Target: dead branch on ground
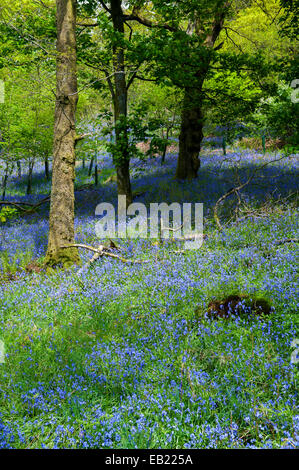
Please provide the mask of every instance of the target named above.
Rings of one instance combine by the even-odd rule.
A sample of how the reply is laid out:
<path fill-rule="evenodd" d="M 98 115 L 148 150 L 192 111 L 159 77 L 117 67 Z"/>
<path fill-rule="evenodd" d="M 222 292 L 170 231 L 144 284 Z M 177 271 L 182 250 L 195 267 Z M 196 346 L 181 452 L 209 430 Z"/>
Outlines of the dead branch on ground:
<path fill-rule="evenodd" d="M 238 202 L 234 212 L 237 219 L 240 210 L 241 202 L 241 191 L 252 181 L 259 171 L 260 171 L 270 164 L 277 162 L 283 159 L 288 157 L 288 155 L 284 155 L 278 158 L 267 162 L 257 167 L 248 178 L 244 183 L 241 183 L 235 187 L 234 187 L 229 190 L 223 195 L 218 199 L 214 207 L 214 219 L 219 230 L 222 231 L 224 227 L 222 225 L 218 214 L 219 212 L 219 207 L 221 203 L 226 200 L 229 196 L 234 195 L 237 197 Z M 239 221 L 241 220 L 236 219 Z"/>
<path fill-rule="evenodd" d="M 0 205 L 7 206 L 11 206 L 15 207 L 19 210 L 24 213 L 29 213 L 33 212 L 39 207 L 44 204 L 48 202 L 50 202 L 50 195 L 47 195 L 47 196 L 40 200 L 39 202 L 35 203 L 26 202 L 20 201 L 0 201 Z M 86 184 L 76 187 L 74 192 L 78 191 L 82 191 L 88 189 L 93 189 L 95 185 L 91 184 Z"/>
<path fill-rule="evenodd" d="M 119 248 L 113 243 L 115 242 L 110 241 L 110 248 L 103 245 L 100 245 L 96 248 L 92 246 L 78 243 L 65 245 L 61 247 L 63 248 L 76 247 L 86 249 L 95 253 L 91 259 L 79 270 L 78 274 L 95 262 L 99 258 L 105 256 L 120 260 L 125 263 L 140 264 L 148 263 L 151 261 L 143 260 L 134 260 L 128 259 L 114 253 L 111 253 L 111 250 Z"/>

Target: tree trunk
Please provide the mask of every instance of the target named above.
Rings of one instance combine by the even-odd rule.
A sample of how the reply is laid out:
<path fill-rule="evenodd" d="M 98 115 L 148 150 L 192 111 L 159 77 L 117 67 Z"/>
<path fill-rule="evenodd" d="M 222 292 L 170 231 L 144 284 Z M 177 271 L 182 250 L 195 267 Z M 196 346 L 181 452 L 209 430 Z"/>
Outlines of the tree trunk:
<path fill-rule="evenodd" d="M 92 173 L 92 171 L 94 160 L 94 158 L 93 155 L 90 161 L 88 173 L 89 178 L 90 177 Z"/>
<path fill-rule="evenodd" d="M 21 162 L 18 160 L 17 161 L 17 167 L 18 177 L 21 178 L 22 174 Z"/>
<path fill-rule="evenodd" d="M 167 144 L 165 144 L 164 147 L 161 159 L 161 165 L 164 165 L 165 161 L 166 154 L 167 150 Z"/>
<path fill-rule="evenodd" d="M 167 141 L 164 146 L 161 160 L 161 164 L 162 166 L 165 162 L 165 159 L 168 145 Z M 166 129 L 166 140 L 168 141 L 170 130 L 171 132 L 171 127 L 168 126 Z M 164 138 L 164 135 L 161 136 Z"/>
<path fill-rule="evenodd" d="M 118 194 L 121 195 L 126 195 L 127 200 L 126 198 L 127 205 L 131 204 L 132 200 L 132 194 L 130 178 L 129 165 L 129 161 L 125 162 L 123 162 L 121 166 L 117 167 L 117 176 Z"/>
<path fill-rule="evenodd" d="M 9 167 L 7 163 L 6 164 L 5 173 L 2 179 L 2 201 L 4 201 L 5 200 L 7 184 L 8 176 L 8 171 L 9 173 L 8 167 Z"/>
<path fill-rule="evenodd" d="M 27 186 L 26 189 L 26 195 L 28 195 L 32 194 L 32 176 L 34 165 L 34 161 L 29 161 L 28 166 Z"/>
<path fill-rule="evenodd" d="M 203 59 L 200 69 L 195 74 L 196 86 L 192 88 L 185 88 L 184 93 L 184 99 L 181 120 L 181 129 L 179 139 L 179 153 L 176 177 L 180 179 L 192 179 L 197 177 L 198 170 L 200 166 L 199 154 L 203 137 L 203 130 L 204 118 L 202 104 L 202 92 L 203 84 L 209 69 L 212 57 L 209 52 L 213 50 L 216 41 L 223 27 L 225 17 L 230 7 L 230 2 L 225 1 L 220 2 L 215 11 L 214 21 L 211 29 L 205 39 L 204 44 L 206 47 L 207 55 Z M 187 34 L 202 34 L 200 15 L 189 21 L 187 29 Z"/>
<path fill-rule="evenodd" d="M 80 261 L 77 247 L 63 248 L 61 247 L 74 243 L 74 190 L 75 168 L 75 144 L 76 140 L 75 121 L 75 114 L 78 97 L 77 92 L 76 49 L 76 0 L 56 0 L 57 14 L 57 47 L 56 70 L 56 99 L 54 129 L 53 162 L 49 228 L 48 248 L 45 263 L 51 266 L 61 264 L 67 267 Z"/>
<path fill-rule="evenodd" d="M 126 122 L 127 114 L 127 88 L 125 72 L 125 59 L 123 46 L 113 45 L 114 86 L 115 90 L 113 99 L 114 111 L 115 135 L 116 143 L 118 151 L 113 157 L 114 162 L 117 174 L 117 186 L 119 195 L 126 195 L 128 205 L 132 202 L 132 193 L 129 168 L 129 160 L 128 135 Z M 124 35 L 124 24 L 123 13 L 121 5 L 121 0 L 111 0 L 111 12 L 114 30 Z M 121 121 L 122 125 L 118 125 Z"/>
<path fill-rule="evenodd" d="M 181 127 L 179 139 L 179 154 L 176 172 L 176 177 L 179 179 L 192 179 L 197 177 L 198 170 L 200 166 L 199 154 L 203 137 L 203 115 L 201 107 L 199 103 L 194 102 L 191 90 L 185 89 L 184 99 L 181 120 Z"/>
<path fill-rule="evenodd" d="M 13 173 L 14 167 L 14 163 L 11 164 L 7 163 L 6 164 L 5 173 L 2 179 L 2 198 L 3 202 L 5 200 L 7 185 L 8 177 Z"/>
<path fill-rule="evenodd" d="M 96 154 L 95 158 L 94 173 L 94 183 L 96 187 L 98 184 L 98 168 L 97 161 L 98 159 Z"/>
<path fill-rule="evenodd" d="M 46 154 L 44 162 L 45 170 L 45 174 L 46 180 L 49 180 L 50 179 L 49 166 L 49 162 L 48 157 Z"/>

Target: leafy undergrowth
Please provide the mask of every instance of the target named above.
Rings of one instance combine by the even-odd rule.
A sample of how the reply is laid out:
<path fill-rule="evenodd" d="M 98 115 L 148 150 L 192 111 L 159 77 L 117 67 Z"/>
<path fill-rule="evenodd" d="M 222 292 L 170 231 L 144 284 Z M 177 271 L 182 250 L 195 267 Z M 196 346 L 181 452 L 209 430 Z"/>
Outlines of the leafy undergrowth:
<path fill-rule="evenodd" d="M 248 219 L 237 225 L 230 224 L 222 233 L 216 232 L 209 214 L 217 198 L 228 189 L 230 165 L 222 162 L 222 173 L 217 172 L 217 159 L 206 157 L 201 168 L 202 180 L 190 183 L 173 182 L 174 159 L 168 158 L 166 166 L 153 162 L 132 169 L 135 188 L 146 191 L 138 200 L 144 202 L 165 201 L 204 202 L 206 239 L 201 249 L 178 254 L 173 252 L 179 245 L 168 239 L 159 244 L 154 240 L 116 240 L 124 256 L 151 261 L 146 264 L 125 264 L 106 257 L 78 276 L 76 267 L 66 271 L 25 273 L 23 266 L 30 261 L 23 253 L 35 259 L 43 257 L 46 247 L 47 209 L 0 228 L 2 253 L 6 256 L 6 268 L 14 260 L 18 275 L 16 280 L 1 284 L 0 317 L 0 338 L 5 344 L 5 363 L 0 365 L 0 448 L 260 448 L 293 448 L 299 445 L 298 380 L 298 365 L 291 363 L 292 341 L 298 337 L 296 266 L 297 247 L 293 242 L 275 246 L 276 239 L 296 238 L 296 216 L 293 206 L 277 205 L 266 218 Z M 214 320 L 205 317 L 210 301 L 230 295 L 245 294 L 250 297 L 267 299 L 274 311 L 266 317 L 257 318 L 253 315 Z M 94 210 L 97 202 L 114 200 L 115 183 L 111 182 L 95 190 L 77 193 L 76 237 L 78 242 L 96 244 Z M 283 162 L 267 173 L 267 188 L 272 177 L 283 197 L 294 187 L 294 160 Z M 256 204 L 266 193 L 258 185 L 248 189 L 248 199 Z M 245 173 L 263 157 L 245 154 Z M 83 261 L 91 254 L 82 253 Z"/>

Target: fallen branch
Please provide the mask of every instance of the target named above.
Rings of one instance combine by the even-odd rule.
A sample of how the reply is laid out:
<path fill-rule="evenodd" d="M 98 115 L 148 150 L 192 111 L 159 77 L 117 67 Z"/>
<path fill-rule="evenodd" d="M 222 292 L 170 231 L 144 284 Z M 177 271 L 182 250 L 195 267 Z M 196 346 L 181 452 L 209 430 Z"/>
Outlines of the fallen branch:
<path fill-rule="evenodd" d="M 21 201 L 0 201 L 0 205 L 7 206 L 12 206 L 17 208 L 21 211 L 26 213 L 30 213 L 42 205 L 50 201 L 50 195 L 48 195 L 40 201 L 36 203 L 25 202 Z M 81 191 L 87 189 L 93 189 L 95 185 L 89 184 L 85 184 L 75 188 L 75 191 Z"/>
<path fill-rule="evenodd" d="M 105 245 L 101 245 L 100 244 L 98 248 L 96 248 L 92 246 L 83 244 L 78 244 L 74 243 L 76 244 L 70 244 L 62 246 L 61 248 L 77 247 L 89 250 L 95 253 L 97 255 L 94 255 L 88 263 L 83 268 L 83 269 L 87 266 L 91 264 L 99 258 L 99 257 L 106 256 L 118 259 L 123 262 L 126 263 L 138 264 L 149 263 L 149 261 L 143 260 L 131 260 L 110 252 L 109 250 L 113 249 L 115 247 L 110 248 L 103 246 Z M 83 271 L 81 267 L 80 272 Z"/>
<path fill-rule="evenodd" d="M 206 239 L 207 235 L 206 234 L 198 233 L 195 233 L 184 236 L 175 238 L 173 238 L 170 240 L 177 241 L 188 241 Z M 184 224 L 183 224 L 176 228 L 166 227 L 163 224 L 163 220 L 161 220 L 161 234 L 160 241 L 162 238 L 162 232 L 167 230 L 173 232 L 173 233 L 177 232 L 183 228 L 184 226 Z"/>
<path fill-rule="evenodd" d="M 99 245 L 99 247 L 98 248 L 94 248 L 93 246 L 82 244 L 68 244 L 70 245 L 65 245 L 60 248 L 62 248 L 75 247 L 87 249 L 96 253 L 102 254 L 105 248 L 103 245 Z"/>
<path fill-rule="evenodd" d="M 222 196 L 218 199 L 214 207 L 214 219 L 219 230 L 222 231 L 223 227 L 220 221 L 218 214 L 218 209 L 220 204 L 228 197 L 234 194 L 237 196 L 238 200 L 237 208 L 237 212 L 238 212 L 241 200 L 240 199 L 240 191 L 250 183 L 258 172 L 270 164 L 277 162 L 287 157 L 288 157 L 288 155 L 284 155 L 279 158 L 272 160 L 261 165 L 255 169 L 247 180 L 247 181 L 237 186 L 232 188 L 228 191 Z"/>
<path fill-rule="evenodd" d="M 272 243 L 277 246 L 282 245 L 286 243 L 299 243 L 299 239 L 297 238 L 288 238 L 290 239 L 277 240 Z"/>
<path fill-rule="evenodd" d="M 48 196 L 43 199 L 37 203 L 33 204 L 33 203 L 18 201 L 0 201 L 0 205 L 8 206 L 12 206 L 23 212 L 29 213 L 35 210 L 36 208 L 50 200 L 50 196 Z"/>
<path fill-rule="evenodd" d="M 0 205 L 11 206 L 15 207 L 19 210 L 24 212 L 28 212 L 28 209 L 27 209 L 21 206 L 26 206 L 24 205 L 26 204 L 22 203 L 7 201 L 0 201 Z M 28 204 L 25 205 L 28 207 Z"/>
<path fill-rule="evenodd" d="M 166 227 L 163 225 L 163 220 L 161 220 L 161 232 L 164 231 L 168 230 L 169 231 L 176 232 L 180 230 L 182 227 L 183 229 L 183 224 L 176 228 Z"/>
<path fill-rule="evenodd" d="M 79 270 L 77 273 L 77 275 L 79 275 L 87 268 L 92 264 L 101 256 L 101 252 L 105 247 L 102 245 L 101 244 L 98 248 L 98 250 L 86 264 L 81 268 Z"/>

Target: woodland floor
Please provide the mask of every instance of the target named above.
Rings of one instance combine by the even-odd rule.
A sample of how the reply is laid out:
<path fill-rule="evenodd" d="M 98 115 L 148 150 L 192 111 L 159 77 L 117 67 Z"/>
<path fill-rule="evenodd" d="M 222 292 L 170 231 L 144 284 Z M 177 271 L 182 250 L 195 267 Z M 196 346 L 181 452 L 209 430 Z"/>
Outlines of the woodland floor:
<path fill-rule="evenodd" d="M 240 181 L 245 181 L 257 165 L 279 157 L 279 153 L 268 153 L 264 156 L 258 152 L 234 148 L 224 157 L 220 150 L 204 151 L 198 179 L 191 182 L 178 182 L 174 178 L 176 158 L 168 153 L 164 167 L 158 158 L 144 162 L 132 161 L 132 181 L 135 200 L 148 204 L 152 202 L 203 202 L 205 240 L 202 248 L 174 254 L 182 248 L 180 242 L 169 240 L 115 240 L 125 258 L 149 261 L 143 264 L 129 264 L 110 258 L 101 258 L 78 277 L 78 268 L 28 273 L 28 264 L 41 265 L 46 248 L 48 227 L 48 204 L 42 205 L 35 213 L 17 218 L 0 226 L 0 339 L 5 343 L 5 364 L 0 364 L 0 448 L 246 448 L 293 448 L 299 445 L 298 365 L 291 363 L 292 341 L 299 337 L 298 326 L 297 244 L 275 242 L 298 237 L 297 216 L 295 196 L 299 156 L 291 156 L 264 167 L 244 190 L 246 207 L 258 212 L 238 223 L 230 222 L 221 233 L 217 230 L 213 217 L 213 209 L 218 198 Z M 76 192 L 76 215 L 75 226 L 77 242 L 97 246 L 94 211 L 97 204 L 104 201 L 116 204 L 116 185 L 111 178 L 113 167 L 109 157 L 99 157 L 99 185 Z M 222 299 L 231 293 L 266 299 L 274 310 L 266 317 L 245 316 L 214 320 L 205 317 L 212 299 Z M 41 166 L 36 168 L 33 183 L 34 195 L 25 196 L 26 178 L 11 177 L 7 200 L 38 202 L 50 192 Z M 221 209 L 221 223 L 225 223 L 235 207 L 236 199 L 228 197 Z M 81 165 L 77 166 L 76 187 L 93 182 Z M 80 251 L 84 263 L 92 256 L 90 252 Z"/>

